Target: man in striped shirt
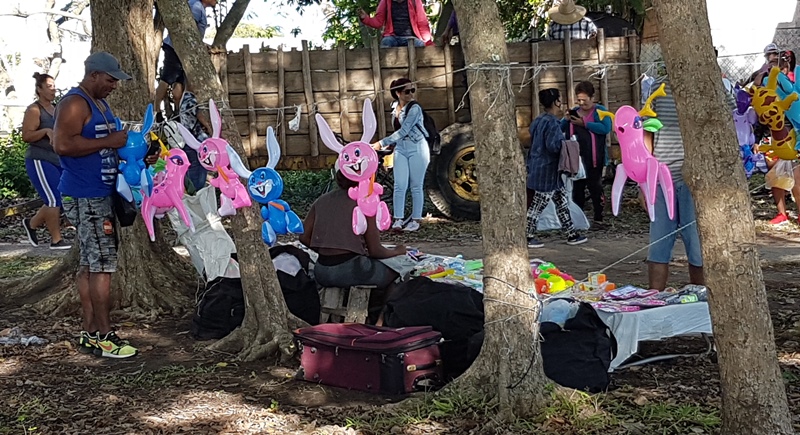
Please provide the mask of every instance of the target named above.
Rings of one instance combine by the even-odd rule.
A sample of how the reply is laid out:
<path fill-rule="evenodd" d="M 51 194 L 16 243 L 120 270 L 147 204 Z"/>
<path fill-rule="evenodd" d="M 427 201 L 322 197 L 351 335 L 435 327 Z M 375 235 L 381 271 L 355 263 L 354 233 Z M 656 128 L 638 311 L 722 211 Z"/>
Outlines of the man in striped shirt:
<path fill-rule="evenodd" d="M 551 8 L 548 12 L 551 22 L 548 28 L 547 39 L 551 40 L 580 39 L 588 39 L 596 36 L 598 31 L 597 27 L 591 19 L 585 16 L 586 12 L 585 8 L 575 4 L 574 0 L 563 0 L 558 6 Z"/>
<path fill-rule="evenodd" d="M 693 198 L 689 189 L 683 181 L 682 168 L 684 160 L 684 150 L 676 105 L 668 79 L 656 83 L 650 89 L 657 89 L 662 83 L 666 84 L 665 88 L 666 96 L 654 99 L 652 106 L 663 126 L 653 137 L 653 155 L 662 163 L 666 164 L 670 171 L 673 181 L 673 189 L 675 196 L 675 220 L 669 218 L 663 193 L 658 188 L 655 206 L 655 219 L 650 225 L 650 246 L 648 254 L 648 274 L 650 288 L 664 290 L 669 276 L 669 267 L 676 238 L 679 232 L 687 254 L 689 265 L 689 276 L 691 284 L 704 285 L 703 264 L 700 241 L 696 223 L 696 216 Z M 731 114 L 735 106 L 735 101 L 731 95 L 726 93 L 726 102 Z"/>

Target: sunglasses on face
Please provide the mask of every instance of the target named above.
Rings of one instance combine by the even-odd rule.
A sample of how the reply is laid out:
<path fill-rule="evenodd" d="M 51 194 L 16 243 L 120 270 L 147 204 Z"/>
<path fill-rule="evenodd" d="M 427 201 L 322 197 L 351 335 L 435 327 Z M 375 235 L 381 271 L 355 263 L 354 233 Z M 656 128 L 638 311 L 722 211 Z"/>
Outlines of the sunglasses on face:
<path fill-rule="evenodd" d="M 414 93 L 416 92 L 416 88 L 410 88 L 412 89 L 407 89 L 403 90 L 403 92 L 405 95 L 409 95 Z"/>

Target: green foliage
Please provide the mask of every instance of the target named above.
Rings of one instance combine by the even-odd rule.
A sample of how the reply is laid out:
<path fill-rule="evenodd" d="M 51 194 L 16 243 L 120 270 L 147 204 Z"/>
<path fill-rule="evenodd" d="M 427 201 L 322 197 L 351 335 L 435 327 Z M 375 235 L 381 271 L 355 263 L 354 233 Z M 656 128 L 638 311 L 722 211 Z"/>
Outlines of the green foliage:
<path fill-rule="evenodd" d="M 332 0 L 333 7 L 333 15 L 328 18 L 328 25 L 322 37 L 327 41 L 331 41 L 349 48 L 362 47 L 366 46 L 365 40 L 374 38 L 380 34 L 378 30 L 369 28 L 361 24 L 358 13 L 360 9 L 364 9 L 368 13 L 373 14 L 379 2 L 378 0 Z"/>
<path fill-rule="evenodd" d="M 22 136 L 20 130 L 15 130 L 8 138 L 6 143 L 0 143 L 0 199 L 26 197 L 31 197 L 35 195 L 35 191 L 27 175 L 25 167 L 25 151 L 28 145 L 22 140 Z"/>
<path fill-rule="evenodd" d="M 239 38 L 271 38 L 279 35 L 279 27 L 269 26 L 264 27 L 250 23 L 240 23 L 236 28 L 232 37 Z"/>
<path fill-rule="evenodd" d="M 281 198 L 289 203 L 294 211 L 302 218 L 306 215 L 311 205 L 317 198 L 330 189 L 335 189 L 336 186 L 332 179 L 330 170 L 312 171 L 304 170 L 306 171 L 279 171 L 284 182 L 284 191 Z"/>

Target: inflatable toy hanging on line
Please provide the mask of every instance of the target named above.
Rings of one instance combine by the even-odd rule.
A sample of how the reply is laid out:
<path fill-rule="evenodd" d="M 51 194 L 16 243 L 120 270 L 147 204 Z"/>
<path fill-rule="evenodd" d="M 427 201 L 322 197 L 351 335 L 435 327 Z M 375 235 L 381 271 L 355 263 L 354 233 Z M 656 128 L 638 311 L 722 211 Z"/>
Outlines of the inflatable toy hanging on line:
<path fill-rule="evenodd" d="M 120 174 L 117 178 L 117 192 L 127 200 L 135 202 L 138 207 L 142 200 L 142 191 L 149 193 L 152 186 L 152 181 L 150 173 L 146 168 L 144 160 L 150 145 L 149 133 L 153 125 L 154 116 L 152 103 L 146 109 L 141 131 L 137 132 L 132 131 L 128 132 L 126 145 L 118 150 L 119 159 L 123 161 L 119 165 Z M 122 131 L 122 123 L 120 119 L 115 118 L 117 131 Z"/>
<path fill-rule="evenodd" d="M 613 117 L 614 129 L 620 145 L 622 161 L 616 168 L 616 174 L 612 189 L 612 211 L 614 215 L 618 215 L 623 190 L 626 180 L 630 178 L 638 183 L 644 193 L 651 222 L 655 220 L 655 205 L 657 184 L 660 185 L 666 201 L 668 215 L 671 220 L 674 216 L 674 200 L 673 183 L 670 172 L 667 166 L 656 159 L 645 146 L 644 139 L 644 133 L 646 126 L 648 130 L 659 128 L 660 123 L 652 127 L 642 117 L 655 118 L 656 114 L 650 107 L 654 98 L 666 96 L 664 89 L 664 83 L 656 91 L 651 94 L 642 110 L 638 111 L 630 106 L 621 106 L 615 114 L 598 110 L 601 119 L 607 116 Z"/>
<path fill-rule="evenodd" d="M 261 205 L 261 215 L 264 220 L 262 227 L 262 239 L 270 248 L 277 240 L 276 234 L 285 234 L 289 233 L 300 234 L 304 232 L 303 223 L 286 202 L 280 199 L 283 189 L 283 182 L 279 173 L 274 169 L 281 157 L 281 151 L 272 127 L 267 127 L 267 141 L 268 161 L 266 166 L 250 172 L 244 165 L 237 153 L 230 153 L 230 159 L 231 167 L 239 174 L 248 173 L 248 190 L 252 198 Z"/>
<path fill-rule="evenodd" d="M 749 93 L 741 88 L 736 84 L 736 108 L 732 112 L 735 127 L 740 148 L 740 154 L 747 178 L 751 177 L 756 168 L 758 157 L 764 157 L 752 151 L 755 145 L 754 127 L 758 122 L 757 116 L 751 105 L 751 99 Z"/>
<path fill-rule="evenodd" d="M 345 177 L 358 183 L 358 187 L 351 187 L 348 192 L 349 197 L 358 203 L 353 211 L 352 226 L 354 233 L 358 235 L 365 234 L 367 227 L 366 217 L 375 216 L 378 229 L 382 231 L 388 229 L 391 223 L 391 218 L 386 203 L 379 199 L 383 192 L 383 187 L 374 181 L 379 162 L 378 155 L 369 142 L 375 133 L 377 125 L 375 116 L 369 99 L 365 99 L 362 115 L 363 133 L 360 141 L 351 142 L 344 146 L 339 143 L 325 120 L 320 114 L 315 115 L 322 139 L 326 146 L 339 154 L 338 162 L 340 170 Z"/>
<path fill-rule="evenodd" d="M 185 175 L 190 165 L 187 157 L 184 151 L 180 149 L 171 149 L 168 154 L 166 161 L 166 171 L 163 179 L 153 187 L 151 196 L 145 192 L 141 207 L 141 212 L 151 240 L 155 241 L 153 218 L 162 218 L 170 209 L 175 208 L 186 225 L 194 232 L 194 225 L 183 203 Z"/>
<path fill-rule="evenodd" d="M 770 128 L 772 140 L 769 145 L 759 145 L 759 151 L 764 152 L 769 156 L 784 160 L 793 160 L 798 158 L 798 153 L 795 149 L 796 143 L 796 132 L 787 121 L 785 113 L 794 102 L 799 98 L 797 93 L 792 93 L 782 100 L 777 92 L 779 68 L 773 67 L 770 71 L 766 86 L 752 86 L 747 90 L 752 98 L 752 106 L 758 116 L 759 122 Z"/>
<path fill-rule="evenodd" d="M 217 172 L 217 176 L 211 179 L 210 184 L 220 190 L 221 194 L 220 198 L 221 204 L 218 210 L 219 216 L 226 216 L 235 215 L 238 208 L 249 207 L 252 203 L 246 189 L 240 181 L 239 177 L 248 177 L 250 173 L 237 173 L 230 165 L 230 156 L 237 153 L 221 136 L 221 117 L 213 100 L 209 100 L 209 109 L 213 132 L 212 136 L 199 143 L 192 133 L 181 124 L 177 124 L 178 129 L 186 144 L 198 152 L 198 158 L 202 166 L 207 170 Z"/>

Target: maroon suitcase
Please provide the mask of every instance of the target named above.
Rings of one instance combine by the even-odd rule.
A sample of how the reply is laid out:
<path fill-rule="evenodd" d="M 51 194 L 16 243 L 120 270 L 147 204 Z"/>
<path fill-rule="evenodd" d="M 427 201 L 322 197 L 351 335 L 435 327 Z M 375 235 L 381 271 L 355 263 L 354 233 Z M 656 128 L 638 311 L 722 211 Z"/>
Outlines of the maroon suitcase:
<path fill-rule="evenodd" d="M 329 323 L 299 329 L 294 332 L 301 354 L 301 377 L 305 380 L 331 386 L 384 394 L 403 394 L 441 385 L 443 377 L 439 346 L 441 335 L 429 326 L 421 327 L 389 328 L 353 323 Z"/>

